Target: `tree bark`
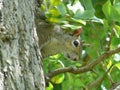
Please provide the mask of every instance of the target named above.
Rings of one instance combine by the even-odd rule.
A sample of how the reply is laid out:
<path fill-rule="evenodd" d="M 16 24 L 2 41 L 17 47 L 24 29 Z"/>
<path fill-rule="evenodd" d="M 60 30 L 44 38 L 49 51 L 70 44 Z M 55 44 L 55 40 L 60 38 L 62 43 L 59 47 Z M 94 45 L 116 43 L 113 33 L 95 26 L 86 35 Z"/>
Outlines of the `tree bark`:
<path fill-rule="evenodd" d="M 41 64 L 40 52 L 38 47 L 38 43 L 35 25 L 34 16 L 35 18 L 34 14 L 35 8 L 34 10 L 35 4 L 34 0 L 0 0 L 0 90 L 45 90 L 45 83 L 43 71 Z"/>

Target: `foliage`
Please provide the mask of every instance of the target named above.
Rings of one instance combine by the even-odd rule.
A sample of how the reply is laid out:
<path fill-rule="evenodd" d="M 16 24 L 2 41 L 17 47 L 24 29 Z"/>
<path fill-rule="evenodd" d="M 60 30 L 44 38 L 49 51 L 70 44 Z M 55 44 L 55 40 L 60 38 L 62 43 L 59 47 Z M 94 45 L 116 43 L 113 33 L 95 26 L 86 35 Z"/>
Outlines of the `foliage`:
<path fill-rule="evenodd" d="M 120 1 L 118 0 L 90 0 L 62 0 L 64 1 L 58 0 L 44 0 L 44 4 L 40 6 L 46 11 L 45 15 L 46 15 L 48 21 L 52 23 L 56 23 L 62 26 L 62 28 L 68 31 L 68 32 L 76 29 L 82 26 L 83 30 L 83 31 L 80 37 L 84 40 L 85 44 L 86 43 L 90 45 L 88 46 L 83 47 L 83 51 L 85 52 L 85 58 L 87 55 L 87 60 L 89 60 L 86 65 L 97 58 L 102 54 L 106 52 L 114 49 L 120 47 L 120 11 L 119 13 L 120 7 Z M 94 67 L 92 71 L 90 71 L 80 74 L 62 73 L 62 75 L 53 77 L 55 79 L 50 83 L 54 86 L 50 85 L 55 89 L 53 90 L 79 90 L 87 87 L 89 88 L 91 83 L 97 80 L 98 80 L 97 84 L 95 87 L 93 84 L 92 90 L 105 90 L 109 89 L 112 84 L 116 82 L 119 82 L 120 78 L 117 76 L 120 76 L 120 53 L 115 53 L 117 54 L 112 55 L 104 60 L 100 60 L 102 61 Z M 43 63 L 44 69 L 44 70 L 46 74 L 58 68 L 62 68 L 70 66 L 74 66 L 78 67 L 82 66 L 83 63 L 86 63 L 84 58 L 83 58 L 79 61 L 75 62 L 65 59 L 63 55 L 59 54 L 55 55 L 45 59 Z M 103 78 L 99 80 L 99 76 L 103 76 Z M 57 79 L 59 83 L 54 83 Z M 112 67 L 108 72 L 107 70 L 112 66 Z M 81 63 L 82 59 L 84 61 Z M 53 89 L 48 89 L 51 90 Z"/>

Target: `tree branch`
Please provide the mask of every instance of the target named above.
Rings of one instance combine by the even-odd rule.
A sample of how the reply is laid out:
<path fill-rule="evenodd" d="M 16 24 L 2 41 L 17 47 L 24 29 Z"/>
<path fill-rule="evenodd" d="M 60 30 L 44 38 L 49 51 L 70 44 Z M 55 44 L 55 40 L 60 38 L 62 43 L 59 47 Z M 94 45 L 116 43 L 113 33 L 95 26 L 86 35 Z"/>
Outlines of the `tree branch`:
<path fill-rule="evenodd" d="M 120 51 L 120 47 L 117 48 L 113 50 L 107 51 L 99 56 L 99 57 L 88 64 L 84 66 L 79 68 L 72 66 L 64 68 L 60 68 L 50 72 L 46 75 L 49 79 L 46 80 L 47 82 L 53 77 L 59 74 L 68 72 L 71 73 L 75 74 L 82 73 L 92 70 L 92 68 L 98 64 L 105 59 L 106 59 L 116 53 L 119 53 Z"/>

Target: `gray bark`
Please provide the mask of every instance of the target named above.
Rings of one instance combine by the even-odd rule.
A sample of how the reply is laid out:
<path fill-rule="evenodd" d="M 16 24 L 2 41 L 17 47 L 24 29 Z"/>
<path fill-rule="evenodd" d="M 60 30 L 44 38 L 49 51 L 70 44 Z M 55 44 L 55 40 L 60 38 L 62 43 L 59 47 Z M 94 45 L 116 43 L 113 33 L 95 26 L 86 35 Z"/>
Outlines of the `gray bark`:
<path fill-rule="evenodd" d="M 0 0 L 0 90 L 45 90 L 45 84 L 43 72 L 41 64 L 40 55 L 40 54 L 37 42 L 38 42 L 36 33 L 34 17 L 34 9 L 35 5 L 34 1 L 36 0 Z"/>

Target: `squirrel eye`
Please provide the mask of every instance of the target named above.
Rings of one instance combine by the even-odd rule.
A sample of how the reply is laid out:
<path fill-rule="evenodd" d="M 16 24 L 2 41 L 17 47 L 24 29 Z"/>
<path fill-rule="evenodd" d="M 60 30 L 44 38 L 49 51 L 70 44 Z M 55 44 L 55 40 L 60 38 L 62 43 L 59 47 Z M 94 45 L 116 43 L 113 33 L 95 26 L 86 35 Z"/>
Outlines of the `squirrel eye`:
<path fill-rule="evenodd" d="M 76 48 L 79 44 L 79 41 L 78 40 L 74 40 L 76 41 L 73 41 L 73 44 Z"/>

